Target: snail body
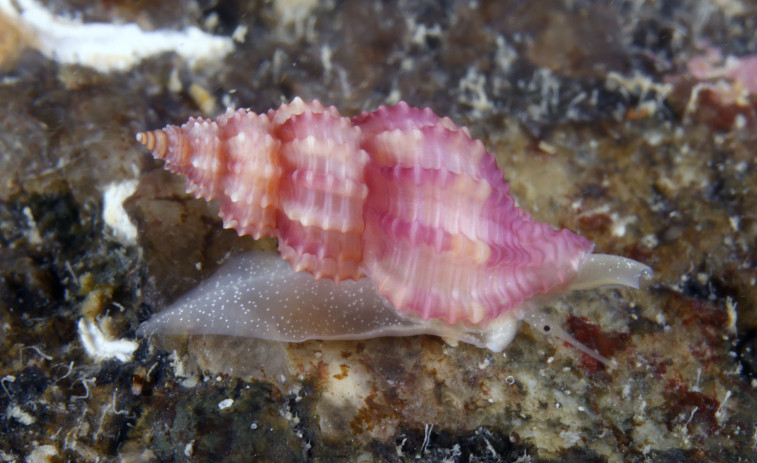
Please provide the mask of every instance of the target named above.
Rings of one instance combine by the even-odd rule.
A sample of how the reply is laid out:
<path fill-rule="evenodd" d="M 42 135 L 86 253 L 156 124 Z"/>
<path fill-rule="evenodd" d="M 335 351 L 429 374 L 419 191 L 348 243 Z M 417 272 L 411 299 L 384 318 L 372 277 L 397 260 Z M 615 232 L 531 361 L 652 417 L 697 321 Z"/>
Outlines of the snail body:
<path fill-rule="evenodd" d="M 610 284 L 638 287 L 639 278 L 652 273 L 649 267 L 626 258 L 591 254 L 594 244 L 568 230 L 555 230 L 548 224 L 534 221 L 529 214 L 516 206 L 494 157 L 466 130 L 426 109 L 412 108 L 403 102 L 347 119 L 334 108 L 296 99 L 264 114 L 231 109 L 214 121 L 191 117 L 186 124 L 138 134 L 136 139 L 164 161 L 167 169 L 186 176 L 188 191 L 206 200 L 218 199 L 224 226 L 244 235 L 277 237 L 280 256 L 291 264 L 291 270 L 276 264 L 275 274 L 307 272 L 295 286 L 319 286 L 309 294 L 311 306 L 320 306 L 316 293 L 353 292 L 372 293 L 370 304 L 390 315 L 392 328 L 374 327 L 361 329 L 372 336 L 427 333 L 445 335 L 500 351 L 512 337 L 519 320 L 525 317 L 536 302 L 575 287 L 585 288 Z M 339 333 L 317 333 L 284 340 L 343 338 Z M 309 323 L 328 315 L 313 309 Z M 360 327 L 352 327 L 346 336 L 359 337 Z"/>

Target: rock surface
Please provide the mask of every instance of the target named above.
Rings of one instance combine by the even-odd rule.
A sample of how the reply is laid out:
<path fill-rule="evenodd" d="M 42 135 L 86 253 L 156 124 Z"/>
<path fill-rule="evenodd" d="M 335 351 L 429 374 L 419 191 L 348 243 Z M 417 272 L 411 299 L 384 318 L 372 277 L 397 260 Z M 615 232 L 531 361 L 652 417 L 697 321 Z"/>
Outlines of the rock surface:
<path fill-rule="evenodd" d="M 175 1 L 141 5 L 124 1 L 0 0 L 0 381 L 0 456 L 4 460 L 55 461 L 307 461 L 755 461 L 757 362 L 757 238 L 756 99 L 739 72 L 692 74 L 690 62 L 716 53 L 751 64 L 756 45 L 753 2 L 615 3 L 605 6 L 590 2 L 449 2 Z M 571 334 L 619 364 L 613 371 L 525 327 L 502 355 L 429 337 L 287 344 L 216 337 L 134 339 L 140 323 L 213 272 L 228 255 L 255 247 L 273 247 L 222 229 L 214 205 L 188 197 L 181 178 L 166 173 L 133 139 L 136 132 L 182 122 L 192 114 L 218 115 L 225 106 L 250 107 L 260 113 L 296 96 L 336 105 L 345 116 L 402 100 L 452 118 L 495 153 L 518 202 L 539 220 L 572 229 L 596 242 L 598 252 L 629 256 L 655 268 L 655 282 L 646 291 L 608 290 L 569 295 L 550 308 Z M 173 52 L 141 57 L 128 68 L 109 72 L 69 63 L 42 49 L 27 11 L 46 10 L 53 22 L 45 33 L 71 33 L 60 25 L 80 21 L 78 28 L 132 24 L 144 31 L 183 32 L 193 27 L 234 43 L 229 52 L 199 62 Z M 138 184 L 123 206 L 103 215 L 105 193 L 134 180 Z M 136 238 L 110 227 L 125 220 L 136 226 Z M 132 353 L 112 349 L 140 343 Z"/>

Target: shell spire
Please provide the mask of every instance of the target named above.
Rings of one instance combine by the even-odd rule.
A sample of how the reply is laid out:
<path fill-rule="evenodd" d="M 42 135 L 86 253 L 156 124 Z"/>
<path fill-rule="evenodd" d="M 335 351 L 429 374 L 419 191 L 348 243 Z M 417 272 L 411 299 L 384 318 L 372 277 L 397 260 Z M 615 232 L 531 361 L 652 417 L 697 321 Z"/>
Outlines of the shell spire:
<path fill-rule="evenodd" d="M 299 270 L 337 281 L 367 277 L 398 312 L 426 320 L 437 319 L 445 324 L 485 325 L 505 314 L 513 314 L 534 296 L 565 290 L 577 278 L 594 244 L 567 230 L 554 230 L 549 224 L 537 222 L 515 205 L 500 169 L 481 141 L 472 139 L 468 131 L 428 109 L 413 108 L 403 102 L 347 119 L 334 108 L 298 99 L 262 114 L 231 109 L 214 121 L 191 117 L 187 124 L 137 134 L 137 140 L 166 162 L 168 170 L 187 176 L 188 191 L 207 199 L 219 199 L 224 226 L 255 237 L 270 236 L 278 238 L 280 255 Z"/>
<path fill-rule="evenodd" d="M 362 175 L 369 156 L 359 147 L 360 130 L 334 108 L 326 108 L 317 101 L 307 103 L 297 99 L 265 114 L 256 114 L 245 109 L 229 110 L 215 121 L 193 118 L 180 127 L 168 126 L 161 130 L 137 134 L 137 140 L 153 152 L 154 157 L 165 160 L 167 170 L 186 176 L 189 192 L 206 199 L 218 199 L 225 228 L 233 228 L 241 235 L 250 235 L 257 239 L 265 236 L 278 237 L 281 256 L 290 262 L 295 270 L 305 270 L 319 278 L 326 277 L 339 281 L 348 278 L 357 279 L 363 276 L 360 266 L 362 259 L 363 203 L 368 191 Z"/>
<path fill-rule="evenodd" d="M 273 236 L 278 208 L 278 192 L 281 173 L 278 156 L 280 142 L 274 137 L 272 124 L 268 118 L 245 110 L 229 110 L 215 121 L 198 118 L 192 118 L 180 127 L 168 126 L 160 130 L 138 133 L 137 140 L 153 152 L 154 157 L 165 160 L 166 168 L 172 172 L 185 175 L 187 179 L 187 191 L 207 200 L 219 199 L 225 228 L 234 228 L 241 234 L 248 234 L 257 239 L 264 236 Z"/>

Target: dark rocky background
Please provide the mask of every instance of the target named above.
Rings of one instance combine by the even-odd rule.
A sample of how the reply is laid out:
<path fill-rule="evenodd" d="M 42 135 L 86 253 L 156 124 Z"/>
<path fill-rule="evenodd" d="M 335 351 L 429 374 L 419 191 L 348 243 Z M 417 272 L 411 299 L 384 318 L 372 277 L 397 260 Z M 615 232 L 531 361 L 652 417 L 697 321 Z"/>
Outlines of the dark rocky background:
<path fill-rule="evenodd" d="M 642 2 L 476 1 L 317 2 L 308 0 L 151 2 L 56 0 L 41 2 L 2 0 L 0 12 L 0 413 L 0 461 L 611 461 L 757 461 L 757 286 L 757 169 L 757 84 L 748 78 L 757 48 L 757 4 L 747 0 Z M 519 204 L 540 220 L 577 231 L 597 243 L 597 251 L 639 259 L 656 269 L 653 286 L 643 291 L 609 290 L 572 294 L 553 304 L 550 312 L 575 336 L 620 364 L 612 371 L 525 326 L 502 355 L 464 345 L 452 347 L 435 337 L 293 344 L 219 338 L 136 339 L 138 324 L 210 274 L 228 254 L 262 245 L 221 228 L 214 206 L 185 195 L 182 178 L 168 174 L 133 140 L 136 132 L 182 122 L 192 114 L 218 115 L 227 104 L 262 112 L 296 96 L 336 106 L 345 116 L 402 100 L 453 118 L 494 152 Z M 239 34 L 230 53 L 193 64 L 172 51 L 150 56 L 123 70 L 108 72 L 46 53 L 41 38 L 18 13 L 35 8 L 51 11 L 58 22 L 137 24 L 141 29 L 178 31 L 194 26 L 221 37 Z M 85 322 L 136 349 L 130 359 L 96 358 L 80 335 Z M 120 218 L 136 225 L 137 236 L 119 236 L 104 215 L 104 197 L 116 184 L 128 189 Z M 694 64 L 710 53 L 704 73 Z"/>

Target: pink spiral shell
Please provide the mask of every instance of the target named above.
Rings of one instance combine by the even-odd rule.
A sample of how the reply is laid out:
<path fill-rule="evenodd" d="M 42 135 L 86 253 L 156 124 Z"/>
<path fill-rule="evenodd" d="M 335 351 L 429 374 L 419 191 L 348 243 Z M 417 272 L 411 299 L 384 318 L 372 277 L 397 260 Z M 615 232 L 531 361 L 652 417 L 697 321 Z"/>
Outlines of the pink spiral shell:
<path fill-rule="evenodd" d="M 230 109 L 215 121 L 192 117 L 186 124 L 138 134 L 136 138 L 173 172 L 186 175 L 189 191 L 205 199 L 219 199 L 224 226 L 255 237 L 272 236 L 278 238 L 280 254 L 297 270 L 306 270 L 318 278 L 357 279 L 367 276 L 400 312 L 412 311 L 425 320 L 437 318 L 449 323 L 483 324 L 512 309 L 533 296 L 563 288 L 573 280 L 594 244 L 567 230 L 556 231 L 548 224 L 534 221 L 529 214 L 516 207 L 496 161 L 479 140 L 472 140 L 468 131 L 426 109 L 412 108 L 403 102 L 350 118 L 341 116 L 335 108 L 297 99 L 265 114 Z"/>

